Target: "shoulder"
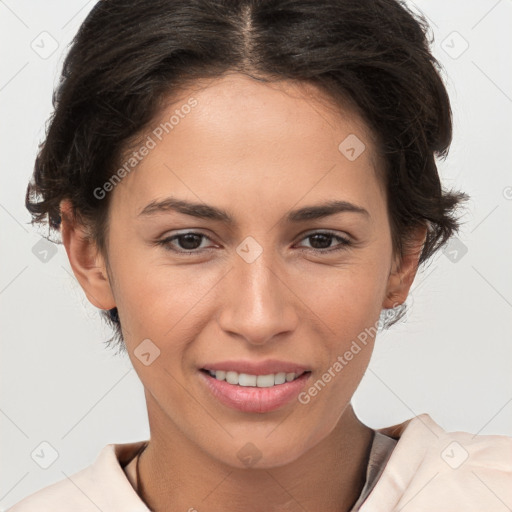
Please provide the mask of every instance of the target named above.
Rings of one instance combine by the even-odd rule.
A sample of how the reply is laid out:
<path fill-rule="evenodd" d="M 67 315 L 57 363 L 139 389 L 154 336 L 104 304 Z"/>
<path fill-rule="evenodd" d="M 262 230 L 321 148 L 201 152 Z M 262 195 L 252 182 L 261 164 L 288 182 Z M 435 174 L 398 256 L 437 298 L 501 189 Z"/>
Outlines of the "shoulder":
<path fill-rule="evenodd" d="M 494 512 L 510 510 L 512 506 L 512 437 L 500 435 L 478 435 L 460 431 L 447 432 L 427 414 L 421 414 L 401 424 L 377 431 L 398 439 L 397 443 L 377 484 L 361 508 L 361 512 L 386 512 L 401 508 L 408 504 L 407 509 L 411 512 L 429 510 L 444 511 L 463 510 L 467 512 Z"/>
<path fill-rule="evenodd" d="M 71 510 L 75 512 L 87 512 L 127 510 L 131 512 L 147 512 L 148 510 L 135 492 L 127 478 L 121 465 L 120 461 L 136 452 L 145 441 L 135 443 L 115 444 L 108 444 L 100 451 L 93 464 L 55 483 L 41 489 L 26 497 L 10 508 L 7 512 L 62 512 Z"/>

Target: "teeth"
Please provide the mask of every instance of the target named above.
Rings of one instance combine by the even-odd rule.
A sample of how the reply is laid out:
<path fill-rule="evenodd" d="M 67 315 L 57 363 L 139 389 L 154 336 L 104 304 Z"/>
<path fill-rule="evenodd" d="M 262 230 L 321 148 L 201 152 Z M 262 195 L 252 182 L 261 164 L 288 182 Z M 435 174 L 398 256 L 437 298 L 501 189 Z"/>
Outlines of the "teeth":
<path fill-rule="evenodd" d="M 270 387 L 292 381 L 303 374 L 291 373 L 287 373 L 283 372 L 274 374 L 264 375 L 259 375 L 259 376 L 231 371 L 221 371 L 223 370 L 214 371 L 208 370 L 209 374 L 219 380 L 224 380 L 231 384 L 246 387 Z"/>

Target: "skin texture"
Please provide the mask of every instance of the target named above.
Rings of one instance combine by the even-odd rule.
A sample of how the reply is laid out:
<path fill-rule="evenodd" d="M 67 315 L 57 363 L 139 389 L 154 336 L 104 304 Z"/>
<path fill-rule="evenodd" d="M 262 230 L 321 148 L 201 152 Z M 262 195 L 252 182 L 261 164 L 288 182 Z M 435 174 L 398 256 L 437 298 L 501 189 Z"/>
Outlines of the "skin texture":
<path fill-rule="evenodd" d="M 372 337 L 353 358 L 307 405 L 294 400 L 272 413 L 243 413 L 220 404 L 204 386 L 197 369 L 216 361 L 242 359 L 261 361 L 270 358 L 303 364 L 311 368 L 310 386 L 348 349 L 361 332 L 376 325 L 381 310 L 405 301 L 414 277 L 426 230 L 418 229 L 413 250 L 400 260 L 393 255 L 385 192 L 374 167 L 379 164 L 370 132 L 351 109 L 335 109 L 314 87 L 290 82 L 264 83 L 234 73 L 187 88 L 180 99 L 164 107 L 154 126 L 167 119 L 192 96 L 198 103 L 111 192 L 108 263 L 85 234 L 85 228 L 70 217 L 62 221 L 62 237 L 73 270 L 91 303 L 104 310 L 117 306 L 130 358 L 145 388 L 151 439 L 140 460 L 141 492 L 152 510 L 249 511 L 349 510 L 362 490 L 373 432 L 355 416 L 350 401 L 368 365 L 375 341 Z M 236 222 L 232 225 L 168 211 L 149 216 L 137 215 L 149 202 L 170 196 L 226 209 Z M 368 210 L 368 215 L 348 211 L 320 219 L 289 223 L 284 218 L 289 211 L 329 200 L 345 200 Z M 204 233 L 194 247 L 211 248 L 195 255 L 181 255 L 154 243 L 178 232 Z M 351 133 L 365 143 L 367 149 L 352 162 L 337 147 Z M 150 338 L 161 354 L 147 367 L 133 353 L 142 340 Z M 263 252 L 249 264 L 235 250 L 248 235 L 256 240 Z M 340 246 L 337 238 L 315 240 L 305 236 L 325 229 L 350 240 L 351 245 L 323 254 L 311 250 Z M 249 467 L 237 455 L 250 442 L 261 458 Z M 188 246 L 177 238 L 166 246 L 185 251 Z M 70 212 L 68 201 L 62 201 L 62 212 Z"/>

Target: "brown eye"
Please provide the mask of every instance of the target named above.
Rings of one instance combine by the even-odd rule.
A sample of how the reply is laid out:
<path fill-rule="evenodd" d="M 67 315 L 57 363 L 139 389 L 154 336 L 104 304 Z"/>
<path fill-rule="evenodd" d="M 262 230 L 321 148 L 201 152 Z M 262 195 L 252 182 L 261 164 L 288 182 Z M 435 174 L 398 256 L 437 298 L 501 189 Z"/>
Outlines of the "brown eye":
<path fill-rule="evenodd" d="M 179 243 L 180 248 L 188 250 L 191 250 L 199 248 L 201 244 L 201 240 L 204 236 L 193 233 L 188 233 L 190 234 L 180 235 L 175 238 Z"/>
<path fill-rule="evenodd" d="M 346 238 L 340 236 L 333 233 L 327 232 L 317 232 L 308 235 L 302 239 L 305 240 L 310 240 L 310 249 L 316 252 L 325 253 L 334 251 L 343 250 L 352 243 Z M 339 243 L 334 246 L 331 245 L 333 241 L 337 241 Z"/>
<path fill-rule="evenodd" d="M 177 234 L 158 241 L 157 244 L 163 246 L 166 250 L 173 251 L 177 253 L 188 254 L 199 254 L 209 247 L 201 246 L 203 240 L 209 239 L 207 236 L 201 233 L 193 232 L 187 232 L 185 233 Z"/>

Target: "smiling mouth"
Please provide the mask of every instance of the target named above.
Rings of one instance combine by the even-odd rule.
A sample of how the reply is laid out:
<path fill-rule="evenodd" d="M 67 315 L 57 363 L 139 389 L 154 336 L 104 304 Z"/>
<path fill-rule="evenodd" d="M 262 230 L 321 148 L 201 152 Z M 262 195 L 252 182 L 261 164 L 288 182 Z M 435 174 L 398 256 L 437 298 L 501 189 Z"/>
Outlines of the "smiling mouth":
<path fill-rule="evenodd" d="M 240 373 L 233 371 L 228 371 L 218 370 L 216 371 L 204 369 L 200 370 L 219 381 L 225 381 L 230 384 L 245 387 L 259 387 L 259 388 L 279 386 L 288 382 L 292 382 L 305 374 L 311 373 L 310 371 L 306 371 L 299 373 L 288 373 L 282 372 L 265 375 L 256 375 L 244 373 Z"/>

